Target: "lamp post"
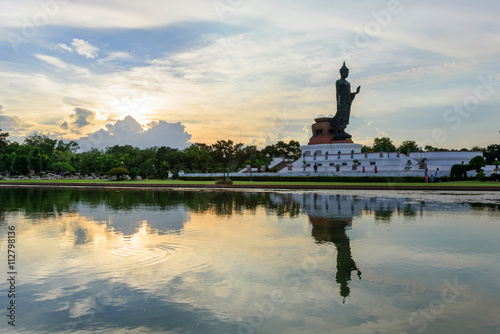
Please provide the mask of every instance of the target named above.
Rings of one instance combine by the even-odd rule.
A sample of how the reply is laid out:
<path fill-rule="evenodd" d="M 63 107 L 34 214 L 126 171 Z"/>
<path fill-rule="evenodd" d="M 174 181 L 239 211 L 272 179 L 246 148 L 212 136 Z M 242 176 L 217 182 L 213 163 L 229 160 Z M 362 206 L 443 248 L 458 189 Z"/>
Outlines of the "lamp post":
<path fill-rule="evenodd" d="M 496 177 L 496 181 L 498 181 L 498 164 L 499 166 L 498 158 L 495 158 L 495 174 L 497 174 Z"/>
<path fill-rule="evenodd" d="M 266 162 L 267 164 L 266 166 L 269 170 L 269 163 L 270 165 L 269 158 L 270 156 L 268 152 L 266 155 Z"/>
<path fill-rule="evenodd" d="M 223 156 L 224 164 L 223 179 L 225 182 L 226 178 L 226 164 L 227 166 L 226 160 L 226 156 L 224 152 Z"/>

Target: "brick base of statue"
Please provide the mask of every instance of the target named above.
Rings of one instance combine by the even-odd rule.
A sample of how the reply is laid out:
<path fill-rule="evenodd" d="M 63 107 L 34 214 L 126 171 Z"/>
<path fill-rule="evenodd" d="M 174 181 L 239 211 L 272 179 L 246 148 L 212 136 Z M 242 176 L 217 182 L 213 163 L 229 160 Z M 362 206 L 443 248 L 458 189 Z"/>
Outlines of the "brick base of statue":
<path fill-rule="evenodd" d="M 313 134 L 308 143 L 308 145 L 326 144 L 343 143 L 353 143 L 352 139 L 348 138 L 336 138 L 336 132 L 341 132 L 343 129 L 335 129 L 330 125 L 329 120 L 331 118 L 325 117 L 320 118 L 316 118 L 314 124 L 312 124 L 312 134 Z"/>

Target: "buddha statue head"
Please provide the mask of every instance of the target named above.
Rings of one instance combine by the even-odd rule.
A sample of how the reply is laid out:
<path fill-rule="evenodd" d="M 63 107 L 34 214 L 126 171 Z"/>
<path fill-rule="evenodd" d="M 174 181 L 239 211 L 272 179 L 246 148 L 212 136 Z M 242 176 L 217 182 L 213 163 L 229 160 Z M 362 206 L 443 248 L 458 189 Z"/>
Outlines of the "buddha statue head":
<path fill-rule="evenodd" d="M 341 78 L 345 79 L 346 78 L 347 78 L 349 74 L 349 70 L 346 66 L 344 61 L 343 65 L 340 69 Z"/>

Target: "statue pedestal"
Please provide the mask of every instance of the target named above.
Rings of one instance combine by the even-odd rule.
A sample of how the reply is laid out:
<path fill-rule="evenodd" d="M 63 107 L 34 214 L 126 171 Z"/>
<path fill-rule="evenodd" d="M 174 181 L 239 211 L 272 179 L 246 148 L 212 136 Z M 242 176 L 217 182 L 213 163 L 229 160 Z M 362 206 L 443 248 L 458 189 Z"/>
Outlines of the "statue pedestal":
<path fill-rule="evenodd" d="M 314 124 L 312 124 L 312 129 L 313 135 L 310 139 L 308 145 L 301 146 L 302 154 L 311 155 L 321 156 L 326 154 L 327 151 L 329 155 L 338 154 L 339 150 L 342 154 L 353 153 L 361 153 L 362 144 L 353 144 L 352 139 L 336 140 L 334 130 L 328 121 L 332 118 L 325 117 L 320 118 L 316 118 Z"/>
<path fill-rule="evenodd" d="M 319 144 L 305 145 L 301 146 L 302 155 L 306 154 L 306 156 L 310 155 L 314 155 L 316 153 L 317 156 L 324 155 L 328 152 L 329 156 L 337 155 L 340 150 L 341 154 L 346 154 L 354 152 L 355 153 L 361 153 L 362 144 L 356 144 L 352 142 L 345 142 L 333 141 L 332 143 L 324 144 Z"/>
<path fill-rule="evenodd" d="M 329 120 L 332 118 L 325 117 L 320 118 L 316 118 L 314 124 L 312 124 L 312 136 L 309 141 L 308 145 L 326 144 L 341 143 L 353 143 L 352 139 L 348 138 L 336 139 L 335 136 L 335 129 L 331 127 Z"/>

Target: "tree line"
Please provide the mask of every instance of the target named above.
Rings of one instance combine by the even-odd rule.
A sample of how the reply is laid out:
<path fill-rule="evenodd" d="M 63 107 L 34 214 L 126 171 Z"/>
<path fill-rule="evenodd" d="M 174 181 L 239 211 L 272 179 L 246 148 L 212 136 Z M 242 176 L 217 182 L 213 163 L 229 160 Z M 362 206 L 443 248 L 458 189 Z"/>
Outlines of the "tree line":
<path fill-rule="evenodd" d="M 477 146 L 475 146 L 470 149 L 463 148 L 459 150 L 453 150 L 442 148 L 437 148 L 430 145 L 420 148 L 415 141 L 407 140 L 402 142 L 400 146 L 396 147 L 391 139 L 387 137 L 383 137 L 381 138 L 375 138 L 372 146 L 363 146 L 362 152 L 369 151 L 377 152 L 382 151 L 396 152 L 398 149 L 401 153 L 414 152 L 418 152 L 421 150 L 425 152 L 461 151 L 473 151 L 482 152 L 486 163 L 489 165 L 494 163 L 495 159 L 500 160 L 500 144 L 491 144 L 484 148 Z"/>
<path fill-rule="evenodd" d="M 18 174 L 27 175 L 32 171 L 37 174 L 44 172 L 57 172 L 103 175 L 107 174 L 112 168 L 123 167 L 129 171 L 131 177 L 139 176 L 146 177 L 154 176 L 161 178 L 167 177 L 169 172 L 175 173 L 181 170 L 193 173 L 209 173 L 226 171 L 233 172 L 239 171 L 247 165 L 254 167 L 268 166 L 271 161 L 272 157 L 287 157 L 295 160 L 301 157 L 300 145 L 298 141 L 292 140 L 288 142 L 279 141 L 275 144 L 266 146 L 263 150 L 253 145 L 245 145 L 241 143 L 235 143 L 231 140 L 218 140 L 213 144 L 195 143 L 185 149 L 181 150 L 164 146 L 142 149 L 128 145 L 117 145 L 101 150 L 94 148 L 84 152 L 78 152 L 79 146 L 77 142 L 52 139 L 46 135 L 35 131 L 26 136 L 22 144 L 8 141 L 9 134 L 0 130 L 0 171 L 12 175 Z"/>
<path fill-rule="evenodd" d="M 262 149 L 258 148 L 254 145 L 246 145 L 228 140 L 218 140 L 213 144 L 195 143 L 185 149 L 181 150 L 164 146 L 142 149 L 128 145 L 117 145 L 101 150 L 94 148 L 84 152 L 78 152 L 79 146 L 77 142 L 52 139 L 46 135 L 35 131 L 27 135 L 22 144 L 8 141 L 9 133 L 0 130 L 0 172 L 7 174 L 19 174 L 26 175 L 33 171 L 37 174 L 44 172 L 57 172 L 104 175 L 116 167 L 123 167 L 129 171 L 131 177 L 140 176 L 165 178 L 169 172 L 175 173 L 181 170 L 193 173 L 210 173 L 226 171 L 236 172 L 248 165 L 255 167 L 268 166 L 273 157 L 284 157 L 296 160 L 300 158 L 301 154 L 299 141 L 291 140 L 287 143 L 283 141 L 279 141 Z M 410 140 L 404 141 L 397 148 L 389 137 L 375 138 L 372 146 L 363 146 L 362 151 L 386 151 L 395 152 L 398 148 L 401 153 L 416 152 L 420 150 L 416 142 Z M 486 164 L 493 164 L 496 159 L 500 160 L 500 144 L 493 144 L 484 148 L 472 146 L 471 150 L 483 152 Z M 426 146 L 423 151 L 448 151 L 450 150 Z"/>

